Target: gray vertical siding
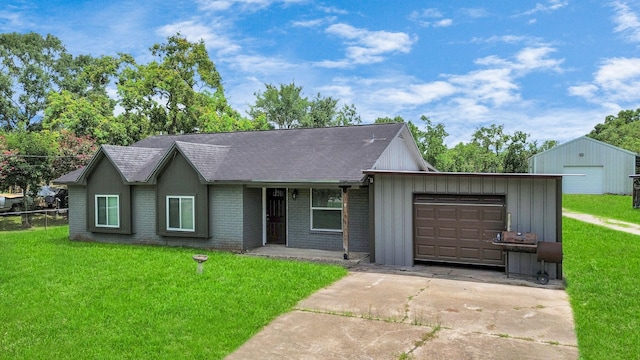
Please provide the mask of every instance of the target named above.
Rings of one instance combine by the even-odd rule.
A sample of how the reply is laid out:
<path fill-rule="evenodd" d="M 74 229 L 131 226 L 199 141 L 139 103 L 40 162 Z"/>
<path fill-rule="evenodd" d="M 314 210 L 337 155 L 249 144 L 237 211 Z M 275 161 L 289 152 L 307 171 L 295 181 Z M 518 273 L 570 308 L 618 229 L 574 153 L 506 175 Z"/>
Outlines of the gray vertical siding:
<path fill-rule="evenodd" d="M 538 233 L 538 239 L 552 242 L 559 241 L 557 229 L 557 196 L 562 196 L 556 193 L 558 179 L 522 177 L 518 178 L 482 176 L 475 177 L 450 175 L 446 176 L 396 175 L 376 174 L 374 183 L 375 189 L 374 197 L 375 229 L 375 259 L 377 263 L 390 265 L 413 266 L 413 256 L 413 196 L 417 193 L 427 193 L 483 195 L 506 195 L 506 211 L 511 214 L 511 226 L 513 231 Z M 539 270 L 535 254 L 511 253 L 508 264 L 510 272 L 531 275 Z M 556 276 L 556 264 L 546 264 L 547 273 L 552 277 Z"/>
<path fill-rule="evenodd" d="M 604 175 L 603 184 L 603 192 L 615 194 L 632 194 L 632 183 L 628 176 L 635 173 L 635 161 L 636 155 L 629 151 L 592 139 L 582 137 L 560 145 L 536 155 L 529 159 L 529 173 L 562 174 L 564 166 L 602 166 Z"/>
<path fill-rule="evenodd" d="M 422 158 L 418 152 L 417 147 L 409 130 L 405 127 L 403 127 L 401 132 L 394 138 L 376 162 L 373 168 L 380 170 L 425 170 L 425 167 Z"/>

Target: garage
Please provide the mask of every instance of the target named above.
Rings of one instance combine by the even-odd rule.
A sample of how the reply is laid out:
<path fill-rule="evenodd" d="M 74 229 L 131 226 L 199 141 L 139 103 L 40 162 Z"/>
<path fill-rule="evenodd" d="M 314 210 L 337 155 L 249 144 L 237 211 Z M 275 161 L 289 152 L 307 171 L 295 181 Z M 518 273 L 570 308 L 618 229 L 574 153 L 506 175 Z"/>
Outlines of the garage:
<path fill-rule="evenodd" d="M 427 194 L 415 194 L 414 199 L 414 260 L 424 261 L 450 262 L 480 265 L 501 266 L 505 265 L 502 248 L 492 244 L 492 239 L 496 238 L 497 233 L 505 229 L 505 197 L 500 195 L 481 195 L 477 196 L 469 195 L 464 196 L 443 194 L 439 195 Z"/>
<path fill-rule="evenodd" d="M 563 174 L 584 174 L 584 176 L 567 176 L 563 177 L 563 192 L 569 194 L 603 194 L 603 186 L 604 172 L 602 166 L 563 166 Z"/>

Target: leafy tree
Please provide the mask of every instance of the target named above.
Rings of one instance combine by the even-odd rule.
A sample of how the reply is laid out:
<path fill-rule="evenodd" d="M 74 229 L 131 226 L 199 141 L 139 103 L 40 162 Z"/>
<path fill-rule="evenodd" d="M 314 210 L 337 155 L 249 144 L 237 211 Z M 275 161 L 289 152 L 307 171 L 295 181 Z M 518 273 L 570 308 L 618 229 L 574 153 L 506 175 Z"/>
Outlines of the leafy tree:
<path fill-rule="evenodd" d="M 434 124 L 427 116 L 423 115 L 419 118 L 424 124 L 424 130 L 422 130 L 411 121 L 407 122 L 407 125 L 423 158 L 430 164 L 437 169 L 441 169 L 445 164 L 445 155 L 447 151 L 447 147 L 444 142 L 445 139 L 448 135 L 443 124 Z M 393 118 L 387 117 L 377 118 L 373 123 L 405 122 L 402 117 L 398 116 Z"/>
<path fill-rule="evenodd" d="M 121 72 L 118 87 L 121 103 L 128 117 L 131 112 L 139 119 L 148 119 L 152 131 L 172 134 L 195 132 L 208 124 L 199 124 L 198 120 L 209 119 L 207 115 L 210 98 L 209 93 L 224 97 L 220 76 L 214 64 L 209 58 L 203 41 L 192 43 L 178 33 L 168 38 L 166 43 L 156 44 L 149 49 L 155 60 L 145 65 L 132 63 Z"/>
<path fill-rule="evenodd" d="M 255 92 L 256 99 L 255 103 L 251 105 L 248 114 L 255 120 L 263 118 L 269 123 L 280 129 L 304 127 L 346 126 L 360 123 L 361 121 L 354 105 L 344 105 L 340 110 L 336 110 L 339 100 L 331 97 L 324 97 L 319 93 L 311 100 L 302 95 L 302 86 L 296 86 L 293 82 L 289 84 L 281 84 L 277 87 L 271 84 L 265 84 L 266 90 L 262 92 Z"/>
<path fill-rule="evenodd" d="M 480 168 L 476 171 L 493 173 L 502 172 L 503 154 L 505 146 L 509 139 L 508 135 L 503 133 L 503 125 L 497 125 L 493 124 L 488 127 L 481 127 L 475 131 L 472 137 L 472 142 L 477 145 L 478 153 L 475 154 L 475 162 L 480 165 Z"/>
<path fill-rule="evenodd" d="M 51 92 L 48 97 L 42 125 L 44 129 L 56 131 L 61 130 L 67 130 L 80 137 L 90 137 L 94 139 L 100 144 L 128 145 L 132 139 L 128 136 L 126 127 L 113 116 L 114 101 L 108 97 L 97 94 L 90 94 L 82 96 L 64 90 L 60 92 Z"/>
<path fill-rule="evenodd" d="M 442 160 L 438 169 L 442 171 L 451 172 L 482 172 L 484 164 L 476 155 L 482 152 L 482 150 L 478 144 L 473 142 L 466 143 L 460 142 L 452 148 L 447 150 L 447 152 L 442 156 Z"/>
<path fill-rule="evenodd" d="M 309 102 L 307 98 L 302 97 L 302 86 L 296 86 L 293 82 L 287 85 L 281 84 L 279 88 L 271 84 L 265 84 L 266 90 L 263 92 L 255 92 L 256 100 L 254 105 L 250 106 L 248 113 L 254 119 L 264 117 L 268 123 L 274 124 L 277 128 L 282 129 L 297 127 L 303 122 L 306 116 Z"/>
<path fill-rule="evenodd" d="M 324 98 L 318 93 L 314 100 L 308 101 L 307 110 L 305 115 L 300 122 L 300 127 L 312 128 L 313 127 L 323 127 L 333 125 L 333 120 L 336 114 L 336 108 L 338 100 L 328 97 Z"/>
<path fill-rule="evenodd" d="M 91 138 L 87 136 L 80 137 L 67 130 L 63 130 L 56 134 L 57 146 L 57 150 L 51 164 L 51 168 L 49 178 L 54 179 L 79 168 L 86 165 L 95 153 L 98 147 L 95 141 Z"/>
<path fill-rule="evenodd" d="M 218 92 L 212 94 L 204 93 L 208 96 L 206 105 L 198 122 L 199 130 L 203 132 L 226 132 L 239 131 L 262 130 L 268 130 L 273 128 L 267 121 L 265 117 L 259 117 L 255 119 L 248 119 L 241 116 L 240 113 L 230 107 L 222 93 Z"/>
<path fill-rule="evenodd" d="M 338 111 L 335 119 L 333 123 L 336 126 L 346 126 L 350 125 L 359 124 L 362 122 L 360 115 L 357 112 L 355 105 L 353 104 L 350 105 L 344 104 L 342 108 Z"/>
<path fill-rule="evenodd" d="M 42 183 L 50 181 L 52 177 L 51 170 L 51 161 L 57 150 L 54 134 L 48 131 L 34 132 L 29 132 L 22 130 L 9 133 L 5 135 L 6 147 L 8 150 L 3 155 L 0 165 L 0 187 L 5 189 L 11 186 L 19 186 L 27 197 L 34 198 Z M 23 216 L 23 225 L 28 228 L 30 225 L 28 216 Z M 24 203 L 27 208 L 34 202 L 25 201 Z"/>
<path fill-rule="evenodd" d="M 0 34 L 0 124 L 5 130 L 22 129 L 28 129 L 31 125 L 44 110 L 48 92 L 64 83 L 60 69 L 63 64 L 62 59 L 69 62 L 69 57 L 61 41 L 57 38 L 51 35 L 42 36 L 36 33 L 21 34 L 17 33 Z"/>
<path fill-rule="evenodd" d="M 623 110 L 618 113 L 617 116 L 611 115 L 606 116 L 604 123 L 597 124 L 591 132 L 587 136 L 597 140 L 635 152 L 640 154 L 640 108 L 633 110 Z"/>
<path fill-rule="evenodd" d="M 425 129 L 422 133 L 422 143 L 424 144 L 422 148 L 422 152 L 424 159 L 437 169 L 443 165 L 444 157 L 448 149 L 445 143 L 445 138 L 449 135 L 446 131 L 442 123 L 435 124 L 423 114 L 420 119 L 424 122 Z"/>

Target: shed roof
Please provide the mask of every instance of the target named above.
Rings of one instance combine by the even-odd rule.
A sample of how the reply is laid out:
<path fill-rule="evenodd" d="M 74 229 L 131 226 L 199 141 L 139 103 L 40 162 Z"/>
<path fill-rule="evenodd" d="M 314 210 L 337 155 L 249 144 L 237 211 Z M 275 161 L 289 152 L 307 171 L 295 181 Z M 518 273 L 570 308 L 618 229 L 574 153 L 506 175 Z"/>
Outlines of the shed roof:
<path fill-rule="evenodd" d="M 263 131 L 156 136 L 147 138 L 127 147 L 103 145 L 85 169 L 67 174 L 56 180 L 57 183 L 83 183 L 93 167 L 103 157 L 107 157 L 118 170 L 126 183 L 149 183 L 176 151 L 182 154 L 191 164 L 205 182 L 244 182 L 289 183 L 295 182 L 360 183 L 364 180 L 363 170 L 372 168 L 393 139 L 407 126 L 403 122 L 342 127 L 312 128 Z M 426 171 L 429 166 L 422 161 L 419 168 Z"/>
<path fill-rule="evenodd" d="M 542 152 L 534 155 L 530 158 L 535 158 L 543 155 L 557 150 L 576 142 L 582 141 L 586 141 L 595 143 L 599 145 L 613 149 L 622 152 L 632 155 L 637 156 L 637 154 L 633 152 L 601 141 L 591 138 L 587 136 L 582 136 L 571 140 L 553 147 Z"/>

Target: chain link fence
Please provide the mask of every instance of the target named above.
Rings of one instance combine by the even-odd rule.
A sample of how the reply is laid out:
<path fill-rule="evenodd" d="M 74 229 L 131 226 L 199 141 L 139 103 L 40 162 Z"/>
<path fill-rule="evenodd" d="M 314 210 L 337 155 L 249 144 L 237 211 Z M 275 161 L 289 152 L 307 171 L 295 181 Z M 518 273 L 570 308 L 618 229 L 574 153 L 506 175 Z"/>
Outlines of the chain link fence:
<path fill-rule="evenodd" d="M 45 209 L 30 211 L 6 212 L 0 214 L 0 231 L 15 231 L 26 230 L 36 228 L 46 228 L 55 226 L 68 225 L 68 208 L 62 208 L 60 209 L 56 208 L 54 209 Z"/>

